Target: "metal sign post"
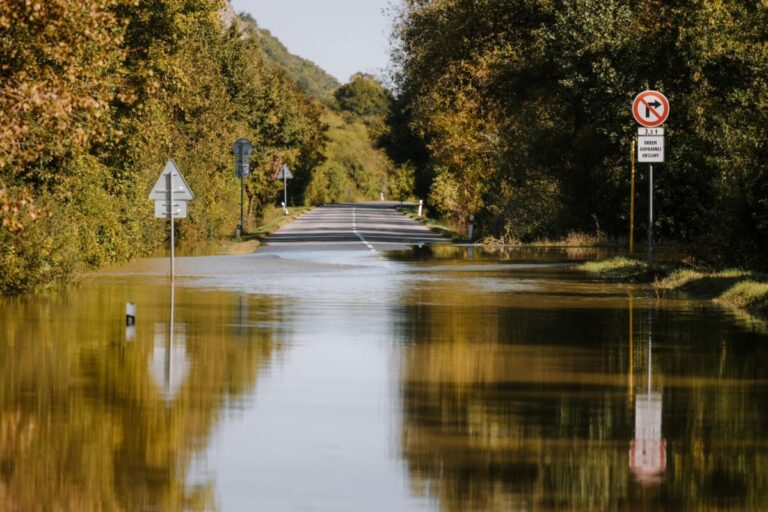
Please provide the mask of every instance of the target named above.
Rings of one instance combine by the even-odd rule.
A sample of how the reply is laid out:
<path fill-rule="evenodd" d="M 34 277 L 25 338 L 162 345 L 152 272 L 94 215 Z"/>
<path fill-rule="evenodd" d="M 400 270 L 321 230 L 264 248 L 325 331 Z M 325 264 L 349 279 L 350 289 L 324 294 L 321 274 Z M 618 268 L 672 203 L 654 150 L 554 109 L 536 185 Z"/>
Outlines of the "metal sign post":
<path fill-rule="evenodd" d="M 250 175 L 250 158 L 253 148 L 252 144 L 248 139 L 240 138 L 233 145 L 232 152 L 236 157 L 235 175 L 240 179 L 240 217 L 236 232 L 237 238 L 240 238 L 243 231 L 244 223 L 244 179 Z"/>
<path fill-rule="evenodd" d="M 170 247 L 171 269 L 171 279 L 173 280 L 175 276 L 175 227 L 173 211 L 171 211 L 169 216 L 170 218 Z M 166 188 L 168 200 L 167 201 L 168 205 L 170 205 L 169 210 L 172 209 L 174 193 L 173 195 L 172 173 L 168 173 L 166 176 Z"/>
<path fill-rule="evenodd" d="M 634 256 L 634 224 L 635 202 L 635 140 L 632 140 L 631 147 L 631 180 L 630 203 L 630 219 L 629 242 L 629 255 Z"/>
<path fill-rule="evenodd" d="M 653 264 L 653 163 L 661 163 L 665 162 L 664 141 L 664 128 L 659 128 L 667 119 L 670 112 L 670 105 L 666 96 L 657 91 L 649 90 L 641 93 L 633 100 L 632 113 L 637 122 L 645 128 L 638 128 L 637 161 L 641 163 L 649 163 L 649 213 L 648 236 L 648 263 L 649 269 Z"/>
<path fill-rule="evenodd" d="M 170 247 L 171 269 L 171 280 L 175 275 L 175 227 L 174 218 L 187 218 L 187 202 L 195 198 L 186 181 L 173 160 L 169 160 L 149 195 L 149 199 L 155 201 L 155 218 L 170 218 Z"/>
<path fill-rule="evenodd" d="M 649 268 L 652 267 L 653 259 L 653 165 L 649 165 L 649 214 L 648 237 L 648 248 L 647 259 Z"/>
<path fill-rule="evenodd" d="M 288 166 L 284 164 L 278 173 L 275 179 L 283 180 L 284 184 L 284 199 L 283 204 L 284 210 L 284 214 L 288 216 L 287 187 L 287 180 L 293 178 L 293 175 Z"/>

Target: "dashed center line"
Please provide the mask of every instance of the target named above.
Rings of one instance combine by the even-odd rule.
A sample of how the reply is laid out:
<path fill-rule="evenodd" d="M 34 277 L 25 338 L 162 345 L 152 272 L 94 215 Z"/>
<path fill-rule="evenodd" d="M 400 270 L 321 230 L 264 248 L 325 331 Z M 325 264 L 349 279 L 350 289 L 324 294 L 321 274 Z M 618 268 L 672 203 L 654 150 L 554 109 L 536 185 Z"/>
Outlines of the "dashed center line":
<path fill-rule="evenodd" d="M 353 232 L 368 249 L 373 252 L 376 252 L 375 247 L 367 241 L 365 239 L 359 232 L 357 228 L 356 213 L 356 208 L 352 208 L 352 218 L 353 216 L 352 222 Z"/>

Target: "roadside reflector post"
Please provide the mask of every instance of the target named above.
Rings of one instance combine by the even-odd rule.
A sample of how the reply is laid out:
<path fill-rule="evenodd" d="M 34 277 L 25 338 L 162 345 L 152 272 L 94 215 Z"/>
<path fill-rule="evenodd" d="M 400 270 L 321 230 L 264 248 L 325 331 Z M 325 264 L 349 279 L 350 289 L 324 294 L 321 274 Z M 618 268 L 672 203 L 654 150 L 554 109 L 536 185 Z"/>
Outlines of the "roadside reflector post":
<path fill-rule="evenodd" d="M 422 216 L 423 206 L 423 200 L 421 199 L 419 200 L 418 213 L 418 217 L 420 217 Z"/>
<path fill-rule="evenodd" d="M 136 321 L 136 304 L 129 302 L 126 305 L 126 326 L 131 326 L 135 325 Z"/>
<path fill-rule="evenodd" d="M 129 302 L 126 305 L 126 312 L 125 321 L 126 325 L 125 338 L 127 342 L 133 341 L 135 339 L 136 331 L 135 322 L 136 324 L 136 304 Z"/>
<path fill-rule="evenodd" d="M 469 243 L 473 243 L 474 229 L 474 224 L 473 226 L 475 216 L 473 215 L 475 214 L 470 214 L 469 216 L 468 235 L 468 239 Z"/>

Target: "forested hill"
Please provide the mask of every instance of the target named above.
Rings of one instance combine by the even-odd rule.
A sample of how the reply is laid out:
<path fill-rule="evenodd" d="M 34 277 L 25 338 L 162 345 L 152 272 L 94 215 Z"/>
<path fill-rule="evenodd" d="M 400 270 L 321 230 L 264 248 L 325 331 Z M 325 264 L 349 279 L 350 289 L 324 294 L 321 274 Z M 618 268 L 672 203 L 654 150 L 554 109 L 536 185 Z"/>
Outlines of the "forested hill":
<path fill-rule="evenodd" d="M 290 53 L 280 40 L 265 29 L 259 27 L 257 21 L 250 15 L 242 12 L 239 16 L 243 29 L 257 37 L 266 60 L 270 63 L 285 71 L 289 77 L 301 87 L 304 92 L 317 99 L 327 100 L 331 97 L 332 92 L 341 85 L 335 78 L 311 61 Z"/>

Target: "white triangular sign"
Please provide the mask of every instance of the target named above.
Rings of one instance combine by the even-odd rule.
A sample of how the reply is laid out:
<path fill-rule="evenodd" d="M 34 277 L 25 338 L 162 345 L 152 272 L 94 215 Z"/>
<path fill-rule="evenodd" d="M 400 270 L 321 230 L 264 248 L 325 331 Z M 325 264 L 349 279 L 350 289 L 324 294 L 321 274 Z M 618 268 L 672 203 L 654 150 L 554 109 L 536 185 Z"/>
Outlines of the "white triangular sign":
<path fill-rule="evenodd" d="M 277 180 L 292 179 L 293 179 L 293 175 L 287 165 L 283 165 L 276 178 Z"/>
<path fill-rule="evenodd" d="M 171 183 L 174 201 L 187 201 L 195 198 L 189 186 L 177 166 L 174 160 L 169 160 L 149 195 L 149 199 L 157 201 L 167 200 L 169 191 L 167 188 L 167 176 L 171 174 Z"/>

